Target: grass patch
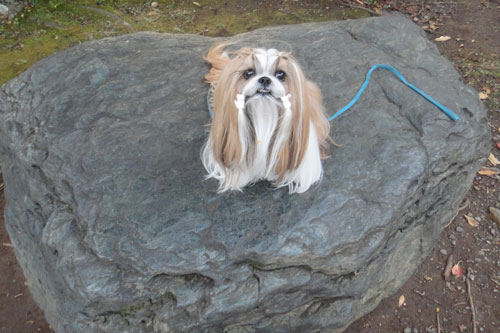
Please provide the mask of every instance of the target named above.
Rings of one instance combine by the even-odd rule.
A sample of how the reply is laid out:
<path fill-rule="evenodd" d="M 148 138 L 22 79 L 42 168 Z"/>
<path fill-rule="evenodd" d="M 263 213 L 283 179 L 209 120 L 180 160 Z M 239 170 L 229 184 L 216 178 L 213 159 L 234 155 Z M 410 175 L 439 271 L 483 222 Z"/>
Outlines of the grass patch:
<path fill-rule="evenodd" d="M 88 40 L 120 35 L 137 31 L 154 31 L 168 33 L 189 33 L 210 36 L 229 36 L 266 26 L 334 20 L 361 18 L 371 16 L 364 10 L 346 8 L 332 0 L 314 1 L 314 0 L 261 3 L 252 1 L 244 2 L 232 0 L 166 1 L 157 0 L 158 6 L 151 6 L 151 1 L 86 0 L 80 1 L 46 0 L 31 0 L 30 5 L 25 7 L 13 20 L 0 24 L 0 85 L 20 74 L 35 62 L 58 51 Z"/>

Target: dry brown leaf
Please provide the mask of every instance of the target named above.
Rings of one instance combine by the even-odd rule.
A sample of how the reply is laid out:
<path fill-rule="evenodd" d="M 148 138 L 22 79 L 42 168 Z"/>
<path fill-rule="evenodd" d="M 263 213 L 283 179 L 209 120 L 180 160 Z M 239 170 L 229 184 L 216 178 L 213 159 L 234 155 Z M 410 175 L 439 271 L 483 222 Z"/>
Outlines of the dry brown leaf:
<path fill-rule="evenodd" d="M 484 92 L 480 92 L 479 95 L 479 99 L 484 100 L 488 98 L 488 94 Z"/>
<path fill-rule="evenodd" d="M 452 38 L 449 36 L 441 36 L 437 38 L 436 37 L 435 41 L 440 42 L 442 42 L 450 40 Z"/>
<path fill-rule="evenodd" d="M 449 279 L 452 267 L 453 261 L 453 256 L 451 253 L 448 257 L 447 261 L 443 274 L 443 276 L 445 280 Z"/>
<path fill-rule="evenodd" d="M 488 157 L 489 162 L 495 166 L 499 164 L 500 164 L 500 161 L 493 155 L 495 154 L 490 153 L 489 158 Z"/>
<path fill-rule="evenodd" d="M 193 2 L 193 4 L 199 7 L 202 6 L 197 2 Z"/>
<path fill-rule="evenodd" d="M 475 227 L 477 227 L 479 224 L 479 222 L 472 217 L 468 216 L 469 215 L 464 215 L 465 218 L 470 226 Z"/>
<path fill-rule="evenodd" d="M 493 168 L 487 168 L 485 167 L 478 171 L 478 174 L 486 176 L 490 176 L 496 175 L 500 173 L 500 170 Z"/>
<path fill-rule="evenodd" d="M 399 299 L 398 306 L 399 307 L 400 307 L 404 304 L 405 300 L 405 299 L 404 295 L 401 295 Z"/>

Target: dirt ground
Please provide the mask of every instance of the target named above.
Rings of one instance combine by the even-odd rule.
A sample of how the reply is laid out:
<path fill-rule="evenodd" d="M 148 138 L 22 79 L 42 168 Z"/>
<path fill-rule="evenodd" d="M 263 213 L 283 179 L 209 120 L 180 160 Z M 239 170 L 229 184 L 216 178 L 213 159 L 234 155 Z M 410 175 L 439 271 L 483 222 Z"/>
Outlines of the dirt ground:
<path fill-rule="evenodd" d="M 443 230 L 440 239 L 431 255 L 397 293 L 381 302 L 374 311 L 352 324 L 345 332 L 351 333 L 358 332 L 500 332 L 500 221 L 496 221 L 489 211 L 490 207 L 500 208 L 500 190 L 497 161 L 493 160 L 487 163 L 491 175 L 477 175 L 473 185 L 455 219 Z M 441 52 L 452 61 L 467 83 L 475 87 L 481 95 L 488 110 L 489 125 L 492 133 L 491 152 L 500 160 L 500 105 L 500 0 L 468 1 L 364 1 L 344 1 L 347 5 L 366 8 L 375 13 L 383 14 L 395 10 L 404 13 L 427 32 L 429 39 L 450 36 L 446 41 L 435 41 Z M 41 311 L 33 302 L 26 287 L 23 274 L 17 263 L 0 213 L 0 298 L 0 332 L 52 332 Z M 443 280 L 443 274 L 450 254 L 452 257 L 451 264 L 461 268 L 464 275 Z M 0 211 L 3 212 L 4 200 L 0 192 Z M 473 218 L 468 223 L 466 216 Z M 475 320 L 473 325 L 473 311 Z"/>

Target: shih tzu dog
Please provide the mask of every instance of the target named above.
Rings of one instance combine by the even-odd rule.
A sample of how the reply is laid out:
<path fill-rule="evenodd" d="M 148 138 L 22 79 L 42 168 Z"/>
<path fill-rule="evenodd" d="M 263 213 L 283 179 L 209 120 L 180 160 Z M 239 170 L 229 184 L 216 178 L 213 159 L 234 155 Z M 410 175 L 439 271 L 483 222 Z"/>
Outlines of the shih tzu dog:
<path fill-rule="evenodd" d="M 210 103 L 213 115 L 209 137 L 202 150 L 202 161 L 208 173 L 207 178 L 216 178 L 219 182 L 219 192 L 230 190 L 240 190 L 247 185 L 262 180 L 268 180 L 278 187 L 288 186 L 290 193 L 301 193 L 320 180 L 322 173 L 321 160 L 325 155 L 330 127 L 323 108 L 321 92 L 313 82 L 307 80 L 298 64 L 289 53 L 281 52 L 274 49 L 259 49 L 243 48 L 235 52 L 227 53 L 223 50 L 229 43 L 221 43 L 213 46 L 204 59 L 213 66 L 205 77 L 211 85 L 212 98 Z"/>

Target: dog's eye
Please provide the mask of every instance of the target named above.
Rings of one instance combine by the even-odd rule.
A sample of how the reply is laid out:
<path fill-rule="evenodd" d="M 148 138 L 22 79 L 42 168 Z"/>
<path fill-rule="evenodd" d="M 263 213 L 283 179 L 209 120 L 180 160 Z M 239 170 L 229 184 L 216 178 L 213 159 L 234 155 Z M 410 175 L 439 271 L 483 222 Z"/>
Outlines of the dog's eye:
<path fill-rule="evenodd" d="M 243 73 L 243 77 L 247 80 L 252 76 L 256 73 L 255 72 L 253 69 L 248 69 Z"/>
<path fill-rule="evenodd" d="M 278 70 L 277 72 L 276 70 L 275 77 L 281 81 L 284 81 L 286 76 L 286 73 L 280 70 Z"/>

